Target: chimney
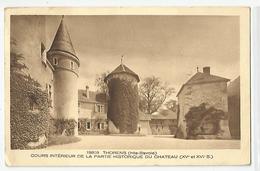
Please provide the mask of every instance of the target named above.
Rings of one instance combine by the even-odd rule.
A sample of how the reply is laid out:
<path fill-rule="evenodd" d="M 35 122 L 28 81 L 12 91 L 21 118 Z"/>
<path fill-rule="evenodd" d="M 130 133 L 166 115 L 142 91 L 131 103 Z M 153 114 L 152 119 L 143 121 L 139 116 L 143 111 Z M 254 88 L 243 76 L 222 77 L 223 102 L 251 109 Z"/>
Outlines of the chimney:
<path fill-rule="evenodd" d="M 86 86 L 86 97 L 89 98 L 89 86 Z"/>
<path fill-rule="evenodd" d="M 206 66 L 208 67 L 203 67 L 203 73 L 210 74 L 210 67 Z"/>

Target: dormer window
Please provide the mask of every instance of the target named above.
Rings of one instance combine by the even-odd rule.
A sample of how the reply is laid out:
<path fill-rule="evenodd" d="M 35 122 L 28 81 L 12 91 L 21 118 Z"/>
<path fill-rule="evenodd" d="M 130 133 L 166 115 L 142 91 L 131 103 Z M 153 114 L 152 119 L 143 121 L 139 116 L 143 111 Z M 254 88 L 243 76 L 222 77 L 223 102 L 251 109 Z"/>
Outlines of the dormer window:
<path fill-rule="evenodd" d="M 53 61 L 54 65 L 58 65 L 58 59 L 57 58 L 53 58 Z"/>
<path fill-rule="evenodd" d="M 71 69 L 74 69 L 74 62 L 70 61 L 72 62 L 70 63 Z"/>
<path fill-rule="evenodd" d="M 43 53 L 44 53 L 46 48 L 45 47 L 44 43 L 42 41 L 41 44 L 41 55 L 43 55 Z"/>
<path fill-rule="evenodd" d="M 45 46 L 41 41 L 41 58 L 43 63 L 46 64 L 46 58 L 47 60 L 46 55 Z"/>
<path fill-rule="evenodd" d="M 105 112 L 104 109 L 104 105 L 100 104 L 96 104 L 96 107 L 95 108 L 97 113 L 104 113 Z"/>

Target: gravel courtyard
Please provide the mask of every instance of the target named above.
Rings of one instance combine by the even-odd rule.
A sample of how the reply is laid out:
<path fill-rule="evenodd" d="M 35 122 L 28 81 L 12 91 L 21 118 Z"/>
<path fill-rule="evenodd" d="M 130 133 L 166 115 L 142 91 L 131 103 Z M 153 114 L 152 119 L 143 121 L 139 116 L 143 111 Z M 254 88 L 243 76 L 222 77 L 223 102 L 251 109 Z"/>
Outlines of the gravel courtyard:
<path fill-rule="evenodd" d="M 49 146 L 47 149 L 105 149 L 236 149 L 240 148 L 240 140 L 189 140 L 177 139 L 170 136 L 128 136 L 110 135 L 96 136 L 90 135 L 92 136 L 78 136 L 82 140 L 75 143 Z"/>

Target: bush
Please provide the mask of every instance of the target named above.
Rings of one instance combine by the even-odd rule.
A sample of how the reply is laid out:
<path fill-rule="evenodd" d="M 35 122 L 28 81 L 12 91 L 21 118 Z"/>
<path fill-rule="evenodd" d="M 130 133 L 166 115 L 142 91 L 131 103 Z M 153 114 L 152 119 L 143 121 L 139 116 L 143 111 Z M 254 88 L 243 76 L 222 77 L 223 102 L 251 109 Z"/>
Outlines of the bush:
<path fill-rule="evenodd" d="M 58 119 L 55 121 L 56 133 L 57 134 L 61 135 L 63 132 L 64 131 L 65 131 L 65 135 L 69 136 L 74 135 L 74 131 L 77 126 L 77 124 L 76 120 L 72 119 Z"/>
<path fill-rule="evenodd" d="M 195 138 L 199 135 L 207 135 L 205 134 L 211 135 L 215 135 L 219 133 L 220 130 L 221 132 L 219 124 L 220 120 L 225 119 L 225 115 L 224 111 L 216 109 L 213 107 L 206 108 L 206 104 L 204 103 L 201 104 L 201 105 L 193 107 L 191 107 L 189 111 L 185 116 L 185 118 L 187 126 L 187 134 L 188 138 Z M 206 130 L 203 125 L 205 124 L 209 124 L 213 126 L 211 129 Z"/>

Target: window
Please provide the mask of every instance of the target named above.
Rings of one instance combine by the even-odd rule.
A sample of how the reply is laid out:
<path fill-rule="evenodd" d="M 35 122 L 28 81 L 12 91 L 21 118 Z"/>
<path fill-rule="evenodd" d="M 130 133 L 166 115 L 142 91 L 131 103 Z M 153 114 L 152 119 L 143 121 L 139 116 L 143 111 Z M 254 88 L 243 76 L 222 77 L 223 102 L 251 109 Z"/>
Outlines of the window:
<path fill-rule="evenodd" d="M 41 58 L 43 63 L 46 64 L 46 53 L 45 48 L 46 50 L 44 43 L 41 42 Z"/>
<path fill-rule="evenodd" d="M 47 89 L 48 95 L 48 99 L 49 107 L 52 107 L 52 87 L 49 83 L 49 85 L 45 85 L 49 88 Z"/>
<path fill-rule="evenodd" d="M 46 48 L 45 47 L 44 43 L 42 41 L 41 44 L 41 54 L 43 54 Z"/>
<path fill-rule="evenodd" d="M 54 65 L 58 65 L 58 59 L 57 58 L 53 58 L 53 61 Z"/>
<path fill-rule="evenodd" d="M 91 124 L 92 123 L 88 122 L 86 124 L 86 129 L 89 130 L 91 129 Z"/>
<path fill-rule="evenodd" d="M 104 105 L 98 104 L 96 106 L 97 110 L 95 111 L 99 113 L 104 113 Z"/>
<path fill-rule="evenodd" d="M 71 64 L 71 69 L 74 69 L 74 62 L 71 61 L 70 66 Z"/>
<path fill-rule="evenodd" d="M 53 98 L 52 97 L 52 87 L 49 83 L 49 99 Z"/>
<path fill-rule="evenodd" d="M 98 112 L 101 113 L 101 109 L 102 111 L 101 106 L 102 105 L 97 105 L 98 109 Z"/>
<path fill-rule="evenodd" d="M 101 123 L 98 123 L 97 126 L 97 127 L 100 131 L 101 127 Z"/>

